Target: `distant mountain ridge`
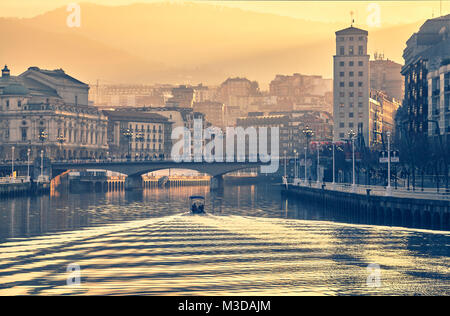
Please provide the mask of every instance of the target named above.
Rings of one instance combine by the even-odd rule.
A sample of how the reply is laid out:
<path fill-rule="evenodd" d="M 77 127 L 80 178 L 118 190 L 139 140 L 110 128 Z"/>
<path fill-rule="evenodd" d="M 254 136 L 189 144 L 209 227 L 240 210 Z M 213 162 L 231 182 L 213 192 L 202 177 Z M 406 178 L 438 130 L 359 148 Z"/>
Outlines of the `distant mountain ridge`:
<path fill-rule="evenodd" d="M 69 73 L 87 82 L 120 83 L 191 83 L 204 82 L 208 84 L 218 84 L 230 76 L 245 76 L 252 80 L 259 80 L 264 86 L 279 73 L 290 74 L 295 72 L 321 75 L 330 78 L 332 74 L 332 57 L 335 52 L 334 32 L 346 25 L 312 22 L 269 14 L 251 12 L 233 8 L 220 7 L 208 4 L 185 4 L 153 3 L 111 7 L 91 4 L 81 4 L 81 28 L 70 28 L 65 24 L 69 12 L 63 7 L 29 19 L 0 18 L 0 36 L 5 43 L 0 49 L 0 63 L 10 65 L 13 72 L 18 73 L 33 65 L 45 68 L 63 68 Z M 419 27 L 418 23 L 373 31 L 369 30 L 369 46 L 371 51 L 384 52 L 385 56 L 402 63 L 401 54 L 406 41 Z"/>

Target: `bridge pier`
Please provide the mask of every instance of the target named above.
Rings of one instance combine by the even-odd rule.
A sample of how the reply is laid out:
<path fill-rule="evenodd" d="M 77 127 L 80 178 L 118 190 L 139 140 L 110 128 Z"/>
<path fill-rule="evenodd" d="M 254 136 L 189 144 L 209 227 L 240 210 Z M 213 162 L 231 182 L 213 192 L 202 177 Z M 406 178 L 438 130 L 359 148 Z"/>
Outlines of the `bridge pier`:
<path fill-rule="evenodd" d="M 140 190 L 144 187 L 143 186 L 142 176 L 138 175 L 140 176 L 128 176 L 125 180 L 125 190 Z"/>
<path fill-rule="evenodd" d="M 218 176 L 213 176 L 211 179 L 210 186 L 210 190 L 223 190 L 224 186 L 224 182 L 223 175 L 216 175 Z"/>

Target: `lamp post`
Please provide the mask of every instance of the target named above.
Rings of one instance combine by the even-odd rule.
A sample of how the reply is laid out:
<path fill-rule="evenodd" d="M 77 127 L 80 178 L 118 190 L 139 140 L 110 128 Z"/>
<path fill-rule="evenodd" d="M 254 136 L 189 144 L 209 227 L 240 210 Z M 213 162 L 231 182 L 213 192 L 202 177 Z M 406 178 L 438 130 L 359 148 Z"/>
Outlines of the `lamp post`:
<path fill-rule="evenodd" d="M 316 170 L 317 175 L 317 179 L 316 180 L 318 186 L 320 184 L 320 180 L 319 176 L 320 172 L 320 144 L 321 143 L 317 142 L 317 172 Z"/>
<path fill-rule="evenodd" d="M 298 176 L 298 168 L 297 164 L 298 154 L 296 149 L 294 149 L 294 183 L 297 180 Z"/>
<path fill-rule="evenodd" d="M 128 157 L 130 157 L 130 152 L 131 140 L 133 136 L 133 131 L 129 128 L 128 128 L 124 130 L 123 131 L 122 133 L 125 138 L 127 138 L 128 152 Z"/>
<path fill-rule="evenodd" d="M 304 182 L 306 186 L 307 183 L 307 146 L 305 146 L 304 149 L 305 153 L 304 162 Z"/>
<path fill-rule="evenodd" d="M 144 135 L 143 131 L 138 131 L 136 134 L 136 138 L 135 136 L 136 142 L 140 142 L 142 147 L 142 143 L 144 140 Z M 142 151 L 141 149 L 141 153 L 142 155 Z"/>
<path fill-rule="evenodd" d="M 13 145 L 11 148 L 12 153 L 11 154 L 11 177 L 13 180 L 14 176 L 14 156 L 15 148 Z"/>
<path fill-rule="evenodd" d="M 390 145 L 390 141 L 391 133 L 389 132 L 387 132 L 387 139 L 388 145 L 387 150 L 388 148 L 388 184 L 386 188 L 386 194 L 387 196 L 391 196 L 392 195 L 391 178 L 391 162 Z"/>
<path fill-rule="evenodd" d="M 350 140 L 351 138 L 352 150 L 352 191 L 355 192 L 356 192 L 356 187 L 355 168 L 355 151 L 354 140 L 355 132 L 352 130 L 351 129 L 348 133 Z"/>
<path fill-rule="evenodd" d="M 332 142 L 332 161 L 333 169 L 332 171 L 333 175 L 332 186 L 334 189 L 335 185 L 335 144 L 336 143 Z"/>
<path fill-rule="evenodd" d="M 43 166 L 44 150 L 41 150 L 41 164 L 40 169 L 41 167 L 40 174 L 40 179 L 42 183 L 43 181 Z"/>
<path fill-rule="evenodd" d="M 61 159 L 62 155 L 62 145 L 65 141 L 66 140 L 64 136 L 65 135 L 59 134 L 56 139 L 57 140 L 59 144 L 60 156 L 59 158 Z"/>
<path fill-rule="evenodd" d="M 306 140 L 305 153 L 305 185 L 307 181 L 307 167 L 306 163 L 307 157 L 307 151 L 310 141 L 311 137 L 315 134 L 314 133 L 309 126 L 305 126 L 305 127 L 302 131 L 305 136 Z"/>
<path fill-rule="evenodd" d="M 32 149 L 28 148 L 27 153 L 27 178 L 29 182 L 30 180 L 30 154 L 31 150 Z"/>

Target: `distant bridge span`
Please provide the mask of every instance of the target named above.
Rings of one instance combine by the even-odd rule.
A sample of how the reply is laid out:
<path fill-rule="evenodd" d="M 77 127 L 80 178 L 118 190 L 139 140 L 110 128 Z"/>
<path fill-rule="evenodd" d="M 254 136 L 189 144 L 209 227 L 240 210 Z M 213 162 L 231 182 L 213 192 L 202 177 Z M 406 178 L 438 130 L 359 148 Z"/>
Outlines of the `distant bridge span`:
<path fill-rule="evenodd" d="M 131 189 L 139 188 L 143 185 L 141 176 L 147 173 L 167 169 L 185 169 L 194 170 L 199 172 L 208 174 L 214 178 L 211 184 L 213 188 L 220 188 L 223 184 L 223 175 L 228 173 L 250 168 L 255 168 L 268 164 L 260 162 L 214 162 L 210 163 L 202 162 L 175 162 L 171 160 L 165 160 L 161 161 L 112 161 L 90 162 L 53 162 L 51 166 L 52 170 L 52 178 L 69 170 L 92 169 L 98 169 L 121 173 L 127 175 L 125 187 Z"/>

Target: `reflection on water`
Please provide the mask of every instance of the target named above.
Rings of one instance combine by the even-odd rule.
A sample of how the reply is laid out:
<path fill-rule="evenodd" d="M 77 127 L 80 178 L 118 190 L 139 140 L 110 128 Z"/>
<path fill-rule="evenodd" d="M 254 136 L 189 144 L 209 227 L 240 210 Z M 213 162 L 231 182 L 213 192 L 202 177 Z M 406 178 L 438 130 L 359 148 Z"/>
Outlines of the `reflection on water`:
<path fill-rule="evenodd" d="M 9 200 L 0 200 L 0 294 L 203 294 L 237 295 L 242 294 L 266 295 L 299 294 L 450 294 L 450 233 L 443 232 L 351 224 L 353 219 L 338 218 L 348 223 L 331 222 L 330 213 L 306 207 L 297 201 L 283 198 L 277 188 L 269 185 L 226 187 L 224 193 L 210 193 L 208 187 L 181 187 L 168 190 L 150 189 L 143 192 L 115 192 L 77 195 L 62 193 L 58 196 Z M 190 216 L 187 211 L 187 197 L 196 194 L 207 196 L 208 216 Z M 366 283 L 368 275 L 367 265 L 374 263 L 381 265 L 381 287 L 368 287 Z M 81 267 L 81 286 L 67 286 L 67 265 L 75 263 Z"/>

